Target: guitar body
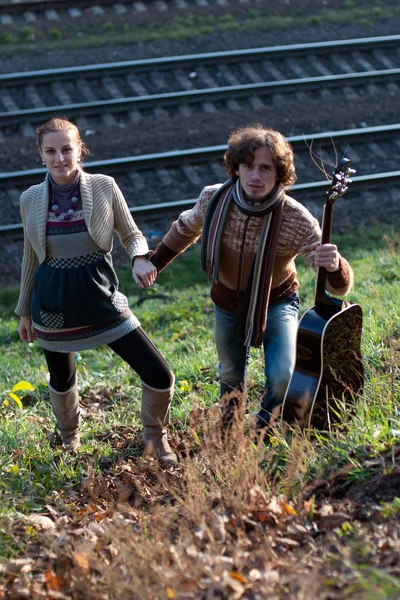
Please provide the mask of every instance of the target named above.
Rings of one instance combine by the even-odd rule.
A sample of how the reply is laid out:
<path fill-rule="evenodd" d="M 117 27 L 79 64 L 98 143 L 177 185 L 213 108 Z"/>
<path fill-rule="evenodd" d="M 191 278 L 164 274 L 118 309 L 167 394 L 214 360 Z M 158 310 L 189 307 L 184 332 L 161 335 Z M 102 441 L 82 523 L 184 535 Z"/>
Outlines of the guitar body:
<path fill-rule="evenodd" d="M 339 420 L 343 407 L 350 406 L 358 395 L 362 392 L 364 373 L 360 347 L 362 327 L 362 309 L 358 304 L 348 305 L 342 301 L 328 296 L 329 304 L 317 304 L 304 314 L 299 324 L 297 339 L 297 355 L 295 369 L 288 386 L 282 407 L 282 419 L 290 425 L 298 424 L 302 428 L 315 427 L 319 429 L 329 429 L 331 423 Z"/>
<path fill-rule="evenodd" d="M 363 388 L 364 371 L 360 348 L 362 327 L 362 308 L 356 304 L 351 305 L 346 302 L 330 296 L 326 290 L 328 273 L 325 267 L 319 266 L 318 271 L 314 306 L 304 314 L 300 322 L 297 337 L 297 354 L 295 368 L 287 389 L 281 412 L 282 420 L 291 425 L 296 424 L 302 428 L 330 429 L 330 425 L 339 420 L 344 408 L 351 406 Z M 337 198 L 345 194 L 351 181 L 350 175 L 356 171 L 350 168 L 350 160 L 343 158 L 334 172 L 324 208 L 321 241 L 321 245 L 330 243 L 333 206 Z"/>

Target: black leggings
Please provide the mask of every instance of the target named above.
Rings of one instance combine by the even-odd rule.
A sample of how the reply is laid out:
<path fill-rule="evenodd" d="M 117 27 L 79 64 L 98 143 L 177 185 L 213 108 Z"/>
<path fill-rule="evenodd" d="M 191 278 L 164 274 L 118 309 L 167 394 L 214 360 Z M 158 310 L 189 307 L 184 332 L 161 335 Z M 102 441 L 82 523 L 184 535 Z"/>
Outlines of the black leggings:
<path fill-rule="evenodd" d="M 162 355 L 140 327 L 139 327 L 114 342 L 108 344 L 122 359 L 132 367 L 144 383 L 157 389 L 165 389 L 170 388 L 173 382 L 173 374 Z M 44 351 L 50 375 L 50 385 L 59 392 L 67 391 L 74 384 L 76 377 L 76 365 L 74 352 L 55 352 L 44 349 Z"/>

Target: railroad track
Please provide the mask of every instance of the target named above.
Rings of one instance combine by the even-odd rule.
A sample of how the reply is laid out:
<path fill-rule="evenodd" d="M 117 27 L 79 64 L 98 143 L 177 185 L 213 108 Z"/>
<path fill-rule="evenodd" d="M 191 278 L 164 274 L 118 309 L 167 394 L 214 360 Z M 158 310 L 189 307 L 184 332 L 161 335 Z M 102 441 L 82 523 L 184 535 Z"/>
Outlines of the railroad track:
<path fill-rule="evenodd" d="M 117 2 L 112 0 L 35 0 L 31 1 L 21 0 L 9 0 L 5 2 L 0 2 L 0 24 L 10 24 L 21 21 L 32 22 L 41 17 L 53 23 L 66 17 L 73 20 L 81 18 L 87 14 L 102 17 L 114 15 L 133 15 L 144 14 L 148 12 L 157 12 L 163 14 L 173 11 L 184 11 L 195 7 L 205 9 L 218 6 L 222 7 L 234 4 L 239 5 L 250 4 L 249 0 L 143 0 L 127 1 L 121 0 Z M 262 0 L 255 0 L 254 4 Z"/>
<path fill-rule="evenodd" d="M 400 83 L 400 36 L 385 36 L 380 37 L 211 53 L 121 62 L 0 75 L 0 132 L 2 136 L 33 136 L 35 125 L 54 115 L 66 115 L 76 120 L 81 127 L 90 128 L 100 124 L 135 124 L 167 113 L 189 115 L 199 109 L 212 114 L 221 108 L 230 110 L 257 109 L 287 100 L 297 99 L 311 101 L 345 97 L 354 101 L 360 96 L 387 93 L 397 97 Z"/>
<path fill-rule="evenodd" d="M 195 197 L 205 185 L 224 180 L 225 175 L 222 166 L 222 159 L 226 145 L 91 162 L 86 163 L 85 170 L 89 172 L 100 172 L 114 176 L 122 190 L 133 212 L 144 215 L 159 214 L 173 210 L 177 207 L 193 204 Z M 339 157 L 347 155 L 357 170 L 356 185 L 364 190 L 369 187 L 374 189 L 380 186 L 388 194 L 399 194 L 400 124 L 386 126 L 287 137 L 293 146 L 299 182 L 294 189 L 293 196 L 306 203 L 322 198 L 324 184 L 323 177 L 313 164 L 310 154 L 310 148 L 325 161 L 327 174 L 332 172 L 336 152 Z M 21 192 L 31 185 L 43 180 L 46 170 L 42 168 L 0 174 L 0 205 L 2 209 L 3 232 L 20 230 L 19 201 Z M 318 201 L 314 211 L 323 205 Z"/>

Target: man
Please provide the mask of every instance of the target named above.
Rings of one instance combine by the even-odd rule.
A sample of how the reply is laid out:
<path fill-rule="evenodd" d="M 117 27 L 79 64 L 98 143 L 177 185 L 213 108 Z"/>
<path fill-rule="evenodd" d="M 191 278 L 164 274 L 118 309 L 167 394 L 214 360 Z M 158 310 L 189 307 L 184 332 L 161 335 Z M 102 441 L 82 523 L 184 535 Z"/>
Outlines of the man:
<path fill-rule="evenodd" d="M 295 257 L 301 253 L 313 268 L 324 267 L 328 270 L 328 291 L 342 296 L 350 290 L 353 280 L 353 273 L 347 261 L 341 256 L 334 244 L 320 244 L 321 231 L 317 221 L 304 206 L 286 194 L 285 190 L 295 182 L 296 177 L 291 146 L 279 132 L 258 125 L 237 129 L 230 135 L 224 159 L 224 167 L 229 177 L 227 183 L 208 186 L 203 189 L 195 206 L 180 215 L 157 248 L 151 259 L 159 271 L 202 235 L 201 263 L 212 283 L 211 297 L 215 305 L 215 341 L 220 363 L 219 367 L 221 396 L 233 390 L 242 390 L 245 382 L 250 346 L 264 346 L 266 387 L 257 416 L 257 426 L 262 429 L 268 424 L 272 409 L 283 402 L 286 389 L 295 365 L 299 301 Z M 232 398 L 236 394 L 229 393 L 227 397 Z M 230 400 L 229 408 L 236 404 Z"/>

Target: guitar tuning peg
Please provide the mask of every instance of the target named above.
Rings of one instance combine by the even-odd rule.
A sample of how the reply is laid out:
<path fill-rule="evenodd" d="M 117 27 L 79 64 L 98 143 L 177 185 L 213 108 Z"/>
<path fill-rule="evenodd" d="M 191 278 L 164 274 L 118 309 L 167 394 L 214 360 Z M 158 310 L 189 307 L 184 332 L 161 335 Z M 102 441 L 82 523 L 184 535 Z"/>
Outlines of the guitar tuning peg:
<path fill-rule="evenodd" d="M 356 169 L 350 168 L 348 170 L 349 175 L 352 175 L 356 173 Z"/>
<path fill-rule="evenodd" d="M 351 163 L 350 159 L 344 157 L 339 163 L 338 168 L 342 170 L 350 168 Z"/>

